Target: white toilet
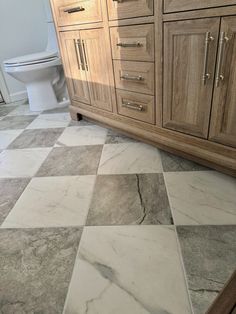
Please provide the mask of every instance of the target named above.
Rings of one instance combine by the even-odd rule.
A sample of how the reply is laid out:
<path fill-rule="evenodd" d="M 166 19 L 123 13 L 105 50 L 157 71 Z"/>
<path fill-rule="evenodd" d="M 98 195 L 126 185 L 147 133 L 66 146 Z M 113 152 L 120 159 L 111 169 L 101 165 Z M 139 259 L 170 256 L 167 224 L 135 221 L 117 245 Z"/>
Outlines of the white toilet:
<path fill-rule="evenodd" d="M 33 54 L 18 57 L 4 61 L 4 68 L 7 73 L 16 79 L 22 82 L 26 85 L 30 108 L 31 111 L 39 111 L 52 109 L 65 106 L 69 104 L 68 96 L 65 79 L 58 48 L 55 29 L 51 14 L 51 10 L 49 6 L 48 0 L 45 0 L 45 7 L 47 15 L 48 35 L 48 43 L 45 51 Z"/>

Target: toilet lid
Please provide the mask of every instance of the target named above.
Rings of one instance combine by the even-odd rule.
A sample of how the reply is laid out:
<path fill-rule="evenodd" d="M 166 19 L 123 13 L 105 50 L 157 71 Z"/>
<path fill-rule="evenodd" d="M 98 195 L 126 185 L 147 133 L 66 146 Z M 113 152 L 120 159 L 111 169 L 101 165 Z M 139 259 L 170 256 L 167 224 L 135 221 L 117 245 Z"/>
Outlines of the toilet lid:
<path fill-rule="evenodd" d="M 58 52 L 56 51 L 46 51 L 42 52 L 28 55 L 26 55 L 10 59 L 5 61 L 4 64 L 7 66 L 28 65 L 32 64 L 45 62 L 50 61 L 52 61 L 58 58 Z"/>

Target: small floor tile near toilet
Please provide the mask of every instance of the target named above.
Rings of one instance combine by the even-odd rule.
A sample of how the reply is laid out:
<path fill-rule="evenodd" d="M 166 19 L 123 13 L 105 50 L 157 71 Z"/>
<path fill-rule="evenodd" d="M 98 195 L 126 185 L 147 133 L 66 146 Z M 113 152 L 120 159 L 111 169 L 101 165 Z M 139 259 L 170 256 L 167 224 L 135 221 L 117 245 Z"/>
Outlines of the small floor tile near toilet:
<path fill-rule="evenodd" d="M 163 176 L 162 174 L 131 174 L 127 175 L 99 175 L 97 178 L 92 201 L 86 225 L 124 225 L 137 224 L 142 225 L 161 224 L 168 225 L 172 224 L 172 218 L 171 214 Z"/>
<path fill-rule="evenodd" d="M 55 177 L 33 178 L 8 216 L 1 227 L 5 228 L 57 227 L 64 226 L 77 226 L 84 225 L 86 220 L 96 176 L 73 176 L 71 177 Z"/>
<path fill-rule="evenodd" d="M 119 144 L 106 144 L 104 145 L 98 171 L 99 174 L 118 174 L 141 173 L 158 173 L 162 172 L 162 167 L 160 153 L 158 149 L 149 145 L 141 143 L 123 143 Z"/>
<path fill-rule="evenodd" d="M 8 130 L 0 131 L 0 149 L 6 149 L 20 134 L 24 131 L 20 129 L 21 130 Z"/>
<path fill-rule="evenodd" d="M 23 115 L 19 116 L 7 116 L 2 119 L 0 125 L 0 130 L 12 129 L 23 129 L 30 125 L 32 121 L 36 119 L 37 116 L 35 115 Z"/>
<path fill-rule="evenodd" d="M 64 128 L 58 128 L 54 129 L 40 129 L 24 130 L 20 136 L 19 136 L 9 145 L 8 149 L 20 149 L 29 148 L 46 147 L 50 147 L 54 146 L 54 145 L 61 134 L 63 132 Z"/>
<path fill-rule="evenodd" d="M 103 145 L 105 142 L 107 134 L 107 130 L 104 128 L 98 126 L 92 125 L 90 126 L 86 126 L 70 127 L 66 128 L 56 143 L 55 147 L 66 146 L 74 146 L 93 145 Z"/>
<path fill-rule="evenodd" d="M 0 178 L 23 177 L 31 177 L 35 175 L 41 165 L 48 155 L 51 149 L 49 148 L 33 148 L 35 149 L 7 150 L 3 151 L 0 155 Z"/>
<path fill-rule="evenodd" d="M 177 230 L 187 277 L 190 294 L 194 312 L 194 314 L 201 314 L 205 313 L 231 276 L 235 270 L 236 262 L 236 226 L 227 225 L 229 226 L 178 226 Z"/>
<path fill-rule="evenodd" d="M 53 148 L 51 152 L 48 157 L 42 165 L 37 174 L 37 176 L 57 176 L 90 175 L 94 175 L 96 174 L 102 150 L 102 145 L 93 145 L 91 146 L 67 147 L 59 147 Z"/>
<path fill-rule="evenodd" d="M 30 180 L 31 179 L 25 178 L 14 178 L 8 179 L 4 178 L 6 179 L 0 179 L 0 226 L 10 212 L 18 199 L 20 197 Z"/>
<path fill-rule="evenodd" d="M 23 103 L 25 104 L 22 104 L 18 106 L 12 111 L 8 114 L 8 116 L 12 116 L 25 115 L 38 115 L 42 112 L 41 111 L 33 112 L 31 111 L 28 103 Z"/>
<path fill-rule="evenodd" d="M 69 113 L 58 113 L 54 114 L 42 114 L 37 117 L 27 128 L 28 129 L 33 129 L 52 128 L 60 128 L 67 127 L 70 122 L 70 117 Z"/>
<path fill-rule="evenodd" d="M 47 314 L 58 313 L 62 313 L 67 292 L 82 231 L 82 228 L 50 228 L 48 229 L 0 229 L 0 253 L 1 267 L 4 271 L 0 271 L 0 309 L 1 313 L 11 314 L 20 313 L 43 313 Z"/>
<path fill-rule="evenodd" d="M 11 106 L 1 105 L 0 103 L 0 116 L 2 117 L 7 115 L 12 112 L 15 108 L 16 108 L 18 107 L 13 105 Z"/>
<path fill-rule="evenodd" d="M 183 272 L 179 255 L 174 227 L 152 226 L 113 226 L 111 227 L 85 227 L 83 232 L 64 310 L 64 314 L 80 314 L 78 313 L 97 314 L 124 313 L 124 314 L 171 313 L 191 314 L 191 310 Z"/>
<path fill-rule="evenodd" d="M 236 179 L 232 177 L 213 171 L 196 171 L 192 172 L 185 172 L 165 173 L 164 175 L 172 211 L 175 224 L 180 225 L 198 225 L 196 224 L 205 225 L 210 224 L 214 225 L 231 224 L 236 224 L 236 199 L 235 195 L 236 187 Z"/>

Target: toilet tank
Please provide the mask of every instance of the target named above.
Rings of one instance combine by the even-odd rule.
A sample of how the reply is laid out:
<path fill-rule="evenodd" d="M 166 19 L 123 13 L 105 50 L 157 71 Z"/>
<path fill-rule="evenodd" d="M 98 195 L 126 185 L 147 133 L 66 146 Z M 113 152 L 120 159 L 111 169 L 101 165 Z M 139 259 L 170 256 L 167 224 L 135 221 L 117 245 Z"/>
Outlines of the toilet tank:
<path fill-rule="evenodd" d="M 57 39 L 55 27 L 52 15 L 51 7 L 49 1 L 50 0 L 43 0 L 44 4 L 45 11 L 46 15 L 47 26 L 48 34 L 47 45 L 46 50 L 48 51 L 52 51 L 52 50 L 60 52 L 59 51 L 58 43 Z"/>

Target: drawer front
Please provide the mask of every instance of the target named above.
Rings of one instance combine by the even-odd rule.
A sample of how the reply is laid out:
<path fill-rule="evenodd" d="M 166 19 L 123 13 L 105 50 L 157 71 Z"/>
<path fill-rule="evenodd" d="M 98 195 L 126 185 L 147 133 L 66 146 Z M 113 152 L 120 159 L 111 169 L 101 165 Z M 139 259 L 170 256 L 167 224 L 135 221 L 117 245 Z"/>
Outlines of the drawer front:
<path fill-rule="evenodd" d="M 117 104 L 118 114 L 138 120 L 152 124 L 156 123 L 155 122 L 154 116 L 154 98 L 153 96 L 145 95 L 137 93 L 119 90 L 116 90 L 117 94 Z"/>
<path fill-rule="evenodd" d="M 136 61 L 154 61 L 154 24 L 145 24 L 143 25 L 127 26 L 115 27 L 111 27 L 110 30 L 111 40 L 113 59 L 129 60 Z"/>
<path fill-rule="evenodd" d="M 121 89 L 142 93 L 152 95 L 154 95 L 154 63 L 146 62 L 122 61 L 118 60 L 114 60 L 114 68 L 116 88 Z"/>
<path fill-rule="evenodd" d="M 164 0 L 164 13 L 183 11 L 191 10 L 208 8 L 226 6 L 231 5 L 235 5 L 236 1 L 234 0 L 185 0 Z"/>
<path fill-rule="evenodd" d="M 53 0 L 56 15 L 57 23 L 60 26 L 79 24 L 102 21 L 101 3 L 100 0 L 77 0 L 79 1 L 71 0 Z"/>
<path fill-rule="evenodd" d="M 108 8 L 109 19 L 112 20 L 137 17 L 153 15 L 153 0 L 119 0 L 115 1 L 113 0 L 107 0 Z"/>

